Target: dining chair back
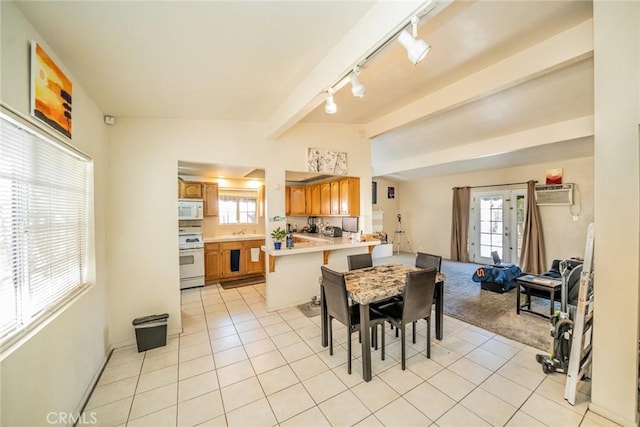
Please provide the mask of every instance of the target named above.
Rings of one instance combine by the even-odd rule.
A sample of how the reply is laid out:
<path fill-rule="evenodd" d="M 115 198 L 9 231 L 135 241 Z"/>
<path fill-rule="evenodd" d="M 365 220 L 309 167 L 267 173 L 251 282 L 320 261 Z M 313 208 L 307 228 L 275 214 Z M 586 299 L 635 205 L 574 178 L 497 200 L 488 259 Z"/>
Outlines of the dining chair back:
<path fill-rule="evenodd" d="M 426 337 L 427 339 L 427 358 L 430 358 L 430 350 L 431 332 L 430 321 L 435 288 L 435 281 L 437 273 L 436 268 L 425 270 L 420 270 L 407 273 L 405 282 L 405 286 L 402 300 L 379 307 L 373 308 L 377 313 L 383 316 L 398 329 L 396 331 L 401 333 L 401 366 L 402 370 L 406 369 L 406 336 L 405 326 L 412 323 L 412 328 L 413 342 L 416 343 L 416 322 L 421 319 L 425 319 L 427 323 Z"/>
<path fill-rule="evenodd" d="M 345 282 L 343 274 L 332 270 L 324 266 L 321 266 L 323 284 L 325 295 L 325 301 L 327 309 L 327 314 L 333 318 L 337 319 L 341 323 L 349 327 L 351 326 L 351 318 L 349 312 L 349 308 Z"/>
<path fill-rule="evenodd" d="M 364 254 L 360 254 L 352 255 L 347 256 L 348 270 L 353 270 L 370 267 L 374 266 L 373 265 L 372 256 L 369 252 Z"/>
<path fill-rule="evenodd" d="M 328 321 L 327 325 L 330 355 L 333 355 L 333 344 L 332 321 L 334 318 L 347 327 L 348 374 L 351 374 L 351 356 L 352 352 L 351 347 L 351 334 L 360 330 L 360 308 L 359 304 L 349 305 L 347 295 L 344 274 L 330 269 L 321 265 L 322 279 L 322 283 L 324 295 L 324 302 L 326 306 Z M 385 318 L 377 313 L 369 312 L 371 326 L 372 342 L 377 350 L 377 324 L 383 326 Z M 382 327 L 381 340 L 381 359 L 385 360 L 385 344 L 384 327 Z"/>
<path fill-rule="evenodd" d="M 403 299 L 404 303 L 402 316 L 404 325 L 415 321 L 428 318 L 431 314 L 435 287 L 436 269 L 432 268 L 433 269 L 416 271 L 407 273 L 407 277 L 405 286 Z"/>
<path fill-rule="evenodd" d="M 418 252 L 416 257 L 415 266 L 424 269 L 428 269 L 435 268 L 439 272 L 441 271 L 441 267 L 442 257 L 438 255 L 431 254 Z"/>

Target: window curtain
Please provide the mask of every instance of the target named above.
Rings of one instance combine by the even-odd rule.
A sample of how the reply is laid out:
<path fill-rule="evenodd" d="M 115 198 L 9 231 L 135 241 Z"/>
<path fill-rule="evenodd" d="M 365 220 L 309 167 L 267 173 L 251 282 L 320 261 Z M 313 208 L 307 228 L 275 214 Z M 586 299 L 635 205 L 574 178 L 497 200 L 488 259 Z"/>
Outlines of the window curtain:
<path fill-rule="evenodd" d="M 528 273 L 539 274 L 547 270 L 545 258 L 545 252 L 543 232 L 538 207 L 535 200 L 535 181 L 528 181 L 527 186 L 527 202 L 526 217 L 524 227 L 522 247 L 520 257 L 520 262 L 522 270 Z"/>
<path fill-rule="evenodd" d="M 451 260 L 456 261 L 465 262 L 469 262 L 468 239 L 469 213 L 470 203 L 470 187 L 454 187 L 453 192 L 452 225 L 451 234 Z"/>

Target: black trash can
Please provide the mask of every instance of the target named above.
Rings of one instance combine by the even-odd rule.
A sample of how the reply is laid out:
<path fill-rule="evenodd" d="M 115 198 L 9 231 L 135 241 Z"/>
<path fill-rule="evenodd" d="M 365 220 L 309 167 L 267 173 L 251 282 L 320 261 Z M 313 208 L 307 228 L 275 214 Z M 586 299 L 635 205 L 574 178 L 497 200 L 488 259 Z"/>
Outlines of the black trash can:
<path fill-rule="evenodd" d="M 134 319 L 132 323 L 135 329 L 138 352 L 140 352 L 152 349 L 166 345 L 167 335 L 167 323 L 169 315 L 167 312 L 163 314 L 146 316 Z"/>

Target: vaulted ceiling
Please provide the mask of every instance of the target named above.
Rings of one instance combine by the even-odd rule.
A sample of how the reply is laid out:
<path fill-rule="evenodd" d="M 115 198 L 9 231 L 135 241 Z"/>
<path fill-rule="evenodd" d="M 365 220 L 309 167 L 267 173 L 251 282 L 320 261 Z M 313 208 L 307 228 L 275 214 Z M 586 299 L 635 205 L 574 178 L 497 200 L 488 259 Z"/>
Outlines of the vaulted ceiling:
<path fill-rule="evenodd" d="M 374 174 L 404 179 L 593 155 L 593 78 L 592 3 L 588 1 L 457 1 L 429 2 L 299 1 L 123 2 L 101 1 L 18 1 L 19 8 L 105 113 L 119 117 L 191 118 L 264 121 L 267 134 L 276 137 L 298 122 L 352 123 L 361 125 L 372 143 Z M 324 114 L 323 92 L 370 50 L 407 24 L 414 10 L 431 10 L 422 20 L 418 35 L 433 46 L 426 58 L 415 67 L 406 58 L 406 52 L 395 40 L 361 66 L 360 80 L 368 87 L 364 98 L 352 98 L 349 84 L 334 94 L 339 111 L 334 115 Z"/>

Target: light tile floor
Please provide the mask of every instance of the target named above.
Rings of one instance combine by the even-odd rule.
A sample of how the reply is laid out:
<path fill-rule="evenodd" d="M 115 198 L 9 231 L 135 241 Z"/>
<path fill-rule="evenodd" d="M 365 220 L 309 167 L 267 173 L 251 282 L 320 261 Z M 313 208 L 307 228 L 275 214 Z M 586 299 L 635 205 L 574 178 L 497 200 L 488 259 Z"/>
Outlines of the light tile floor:
<path fill-rule="evenodd" d="M 589 383 L 580 383 L 577 405 L 571 406 L 563 399 L 565 375 L 558 374 L 544 375 L 535 360 L 538 350 L 445 316 L 443 341 L 433 340 L 431 360 L 425 356 L 426 323 L 421 321 L 416 345 L 408 339 L 407 371 L 400 370 L 400 340 L 387 328 L 386 360 L 381 362 L 379 350 L 372 353 L 373 379 L 368 383 L 363 382 L 357 333 L 353 335 L 353 374 L 347 375 L 346 331 L 334 322 L 334 356 L 320 345 L 320 317 L 307 318 L 297 308 L 267 313 L 265 302 L 265 284 L 228 290 L 216 286 L 182 291 L 183 335 L 168 341 L 167 346 L 140 353 L 134 347 L 117 350 L 112 355 L 85 409 L 104 426 L 353 426 L 604 426 L 616 425 L 587 410 Z"/>

